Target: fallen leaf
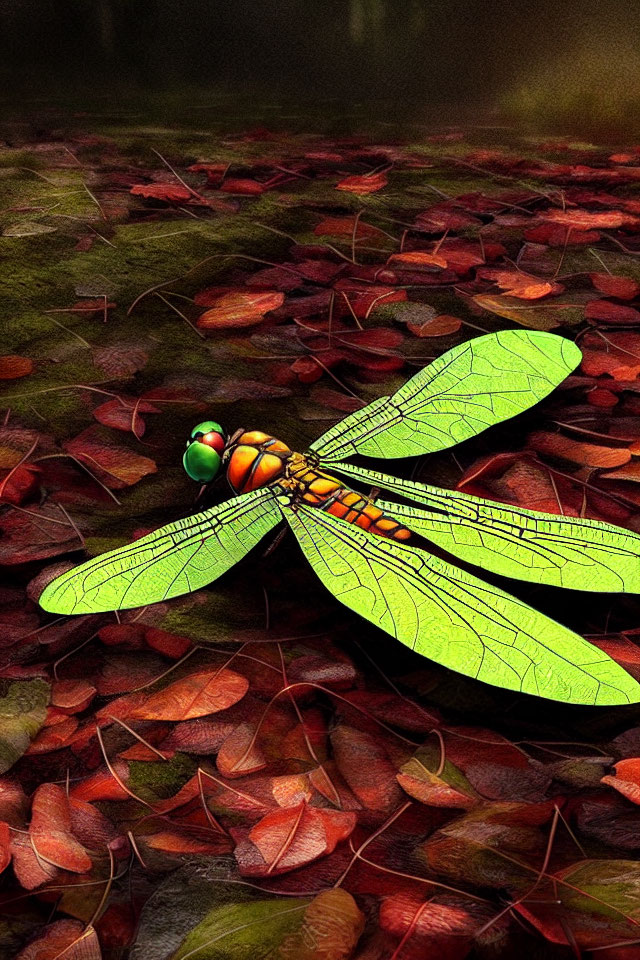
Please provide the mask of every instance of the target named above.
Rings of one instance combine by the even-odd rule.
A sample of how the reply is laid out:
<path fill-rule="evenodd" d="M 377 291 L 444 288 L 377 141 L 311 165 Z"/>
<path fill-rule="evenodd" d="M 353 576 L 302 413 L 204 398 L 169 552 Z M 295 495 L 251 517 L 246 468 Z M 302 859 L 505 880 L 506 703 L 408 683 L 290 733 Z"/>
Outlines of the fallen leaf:
<path fill-rule="evenodd" d="M 356 817 L 355 813 L 311 807 L 304 801 L 296 806 L 282 808 L 266 815 L 250 830 L 246 842 L 237 844 L 235 853 L 241 873 L 248 876 L 260 876 L 277 875 L 297 868 L 333 851 L 338 843 L 346 839 L 355 827 Z"/>
<path fill-rule="evenodd" d="M 571 439 L 560 434 L 549 433 L 544 431 L 537 431 L 529 435 L 527 445 L 539 453 L 571 461 L 585 466 L 606 468 L 622 466 L 630 461 L 631 455 L 628 449 L 600 446 Z"/>
<path fill-rule="evenodd" d="M 50 685 L 41 679 L 10 681 L 0 679 L 0 716 L 2 720 L 0 727 L 0 774 L 5 773 L 24 753 L 44 722 L 50 693 Z"/>
<path fill-rule="evenodd" d="M 244 293 L 240 292 L 223 294 L 212 307 L 200 316 L 197 323 L 200 328 L 209 329 L 250 326 L 261 322 L 267 312 L 281 307 L 285 299 L 283 293 L 275 291 L 264 291 L 253 293 Z"/>
<path fill-rule="evenodd" d="M 636 758 L 629 758 L 618 761 L 614 766 L 615 775 L 607 775 L 601 778 L 601 782 L 613 787 L 634 804 L 640 805 L 640 759 Z"/>
<path fill-rule="evenodd" d="M 66 450 L 76 458 L 101 480 L 109 489 L 123 489 L 137 483 L 144 477 L 157 471 L 156 462 L 125 447 L 117 446 L 110 437 L 100 432 L 100 427 L 92 426 L 64 444 Z"/>
<path fill-rule="evenodd" d="M 32 803 L 32 813 L 29 834 L 37 855 L 51 865 L 77 873 L 85 873 L 91 869 L 92 861 L 84 848 L 71 834 L 71 814 L 68 797 L 64 789 L 56 784 L 46 783 L 40 785 L 35 792 Z"/>
<path fill-rule="evenodd" d="M 370 194 L 379 191 L 388 185 L 388 178 L 385 170 L 380 172 L 361 175 L 355 175 L 344 178 L 336 185 L 336 189 L 357 194 Z"/>
<path fill-rule="evenodd" d="M 161 720 L 182 721 L 208 715 L 228 708 L 244 697 L 249 685 L 245 677 L 226 668 L 221 668 L 194 673 L 170 684 L 163 689 L 149 695 L 144 705 L 133 711 L 131 717 L 148 720 Z"/>
<path fill-rule="evenodd" d="M 92 926 L 86 926 L 78 920 L 64 919 L 53 922 L 49 925 L 16 956 L 15 960 L 101 960 L 102 956 L 97 935 Z"/>
<path fill-rule="evenodd" d="M 624 276 L 614 275 L 610 273 L 591 273 L 590 278 L 595 288 L 607 296 L 625 300 L 630 300 L 634 299 L 640 295 L 640 283 L 630 277 Z"/>
<path fill-rule="evenodd" d="M 33 361 L 28 358 L 15 355 L 5 355 L 0 357 L 0 380 L 7 380 L 18 379 L 28 375 L 32 372 L 34 368 Z"/>

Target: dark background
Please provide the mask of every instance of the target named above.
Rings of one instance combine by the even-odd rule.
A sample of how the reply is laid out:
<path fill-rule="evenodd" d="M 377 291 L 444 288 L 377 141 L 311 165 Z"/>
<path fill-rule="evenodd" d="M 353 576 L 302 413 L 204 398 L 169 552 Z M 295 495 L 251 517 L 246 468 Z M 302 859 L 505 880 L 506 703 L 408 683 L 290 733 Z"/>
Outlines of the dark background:
<path fill-rule="evenodd" d="M 1 0 L 0 5 L 0 76 L 5 104 L 44 97 L 147 96 L 181 96 L 197 91 L 268 97 L 391 100 L 400 113 L 421 103 L 427 111 L 443 105 L 462 115 L 480 109 L 534 119 L 538 116 L 574 121 L 584 126 L 635 122 L 640 102 L 640 7 L 638 0 L 391 0 L 111 0 Z"/>

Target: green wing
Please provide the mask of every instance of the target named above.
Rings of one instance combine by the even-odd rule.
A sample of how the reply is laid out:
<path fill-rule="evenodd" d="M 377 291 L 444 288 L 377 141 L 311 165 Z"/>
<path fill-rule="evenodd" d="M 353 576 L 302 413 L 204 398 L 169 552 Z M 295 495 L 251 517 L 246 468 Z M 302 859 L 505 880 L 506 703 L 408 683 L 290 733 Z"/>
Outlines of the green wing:
<path fill-rule="evenodd" d="M 40 604 L 45 610 L 62 614 L 85 614 L 144 606 L 197 590 L 219 577 L 249 552 L 283 517 L 277 500 L 270 488 L 264 488 L 241 496 L 198 514 L 166 525 L 127 546 L 105 553 L 66 572 L 47 585 L 40 598 Z"/>
<path fill-rule="evenodd" d="M 424 505 L 427 510 L 379 500 L 375 504 L 414 532 L 426 538 L 460 559 L 503 576 L 577 590 L 640 593 L 640 535 L 603 522 L 551 515 L 501 504 L 470 495 L 394 478 L 377 471 L 368 470 L 347 464 L 333 468 L 340 472 Z"/>
<path fill-rule="evenodd" d="M 391 397 L 383 397 L 343 419 L 310 446 L 324 464 L 331 464 L 357 453 L 373 457 L 396 458 L 421 455 L 447 448 L 478 434 L 490 426 L 510 418 L 532 406 L 550 393 L 580 362 L 581 352 L 572 342 L 550 333 L 517 330 L 509 330 L 477 338 L 453 348 L 414 376 Z"/>
<path fill-rule="evenodd" d="M 325 586 L 344 604 L 419 653 L 458 672 L 501 687 L 566 702 L 595 705 L 614 705 L 640 701 L 640 685 L 607 655 L 576 634 L 504 592 L 415 548 L 379 537 L 317 509 L 301 506 L 294 511 L 283 506 L 283 511 L 303 551 Z"/>

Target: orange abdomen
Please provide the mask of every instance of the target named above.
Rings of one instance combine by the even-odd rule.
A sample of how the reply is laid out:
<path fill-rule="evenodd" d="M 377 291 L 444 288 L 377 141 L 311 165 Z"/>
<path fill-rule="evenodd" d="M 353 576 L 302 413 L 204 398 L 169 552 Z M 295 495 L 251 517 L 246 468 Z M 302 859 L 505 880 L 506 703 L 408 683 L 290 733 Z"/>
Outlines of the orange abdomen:
<path fill-rule="evenodd" d="M 307 475 L 302 478 L 306 488 L 302 497 L 304 503 L 321 508 L 331 514 L 380 536 L 403 541 L 408 540 L 411 536 L 410 531 L 405 528 L 396 520 L 385 515 L 381 509 L 360 494 L 345 487 L 336 479 L 324 474 L 314 474 L 314 470 L 309 470 Z"/>
<path fill-rule="evenodd" d="M 282 442 L 260 431 L 249 431 L 240 436 L 230 458 L 227 469 L 227 476 L 232 489 L 237 493 L 244 493 L 252 491 L 271 483 L 283 475 L 285 463 L 292 451 Z"/>

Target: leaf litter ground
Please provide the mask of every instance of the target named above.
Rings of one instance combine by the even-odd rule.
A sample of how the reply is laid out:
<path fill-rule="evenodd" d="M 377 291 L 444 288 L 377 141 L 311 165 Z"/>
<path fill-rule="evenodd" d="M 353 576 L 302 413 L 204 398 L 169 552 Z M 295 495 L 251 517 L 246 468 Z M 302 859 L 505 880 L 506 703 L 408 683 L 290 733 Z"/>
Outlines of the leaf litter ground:
<path fill-rule="evenodd" d="M 260 552 L 198 595 L 123 614 L 50 619 L 36 605 L 41 585 L 63 565 L 120 545 L 201 506 L 179 462 L 192 423 L 212 414 L 228 428 L 263 428 L 302 450 L 334 421 L 385 393 L 459 341 L 516 324 L 576 338 L 585 356 L 580 370 L 536 410 L 450 452 L 396 465 L 400 474 L 532 509 L 599 519 L 640 530 L 640 146 L 598 145 L 451 129 L 329 135 L 219 122 L 216 134 L 59 118 L 12 132 L 0 154 L 2 308 L 0 470 L 1 529 L 0 830 L 2 955 L 49 960 L 287 957 L 321 960 L 545 956 L 630 960 L 640 955 L 640 728 L 637 707 L 604 711 L 564 707 L 482 686 L 417 657 L 350 616 L 317 585 L 287 539 L 266 557 Z M 522 586 L 519 593 L 586 636 L 639 677 L 639 603 L 632 597 L 597 597 Z M 219 484 L 207 503 L 227 496 Z"/>

